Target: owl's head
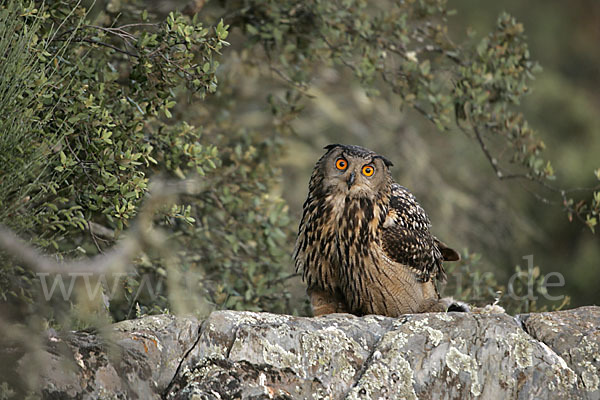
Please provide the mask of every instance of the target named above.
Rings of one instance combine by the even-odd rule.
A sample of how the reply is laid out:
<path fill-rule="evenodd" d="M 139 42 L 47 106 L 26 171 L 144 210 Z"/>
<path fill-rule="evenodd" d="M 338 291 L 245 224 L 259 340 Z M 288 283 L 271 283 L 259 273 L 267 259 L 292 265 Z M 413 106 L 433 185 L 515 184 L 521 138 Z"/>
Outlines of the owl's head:
<path fill-rule="evenodd" d="M 389 167 L 393 165 L 388 159 L 372 151 L 359 146 L 351 145 L 332 144 L 325 147 L 327 151 L 317 163 L 317 169 L 322 175 L 322 181 L 323 189 L 330 190 L 353 197 L 367 197 L 372 198 L 384 188 L 388 187 L 390 178 Z"/>

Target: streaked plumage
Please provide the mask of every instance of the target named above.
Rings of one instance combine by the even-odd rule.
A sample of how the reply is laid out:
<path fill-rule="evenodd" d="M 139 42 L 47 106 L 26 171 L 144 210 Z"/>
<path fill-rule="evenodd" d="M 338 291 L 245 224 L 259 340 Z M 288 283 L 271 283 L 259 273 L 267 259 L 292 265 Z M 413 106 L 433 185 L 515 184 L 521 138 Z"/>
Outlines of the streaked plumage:
<path fill-rule="evenodd" d="M 435 238 L 430 232 L 430 222 L 425 212 L 408 190 L 394 182 L 389 172 L 392 162 L 361 146 L 337 145 L 326 146 L 327 152 L 318 161 L 311 177 L 308 197 L 305 203 L 294 255 L 297 270 L 302 270 L 315 315 L 337 312 L 349 312 L 357 315 L 374 314 L 393 316 L 409 313 L 446 310 L 450 302 L 440 298 L 433 280 L 445 278 L 442 260 L 458 260 L 458 254 Z"/>

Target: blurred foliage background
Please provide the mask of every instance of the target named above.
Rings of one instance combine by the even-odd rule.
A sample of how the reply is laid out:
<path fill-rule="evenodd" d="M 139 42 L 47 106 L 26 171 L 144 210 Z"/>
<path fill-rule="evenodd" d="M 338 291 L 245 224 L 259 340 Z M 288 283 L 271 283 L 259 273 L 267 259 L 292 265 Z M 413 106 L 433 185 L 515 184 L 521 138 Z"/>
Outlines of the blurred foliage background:
<path fill-rule="evenodd" d="M 168 262 L 160 252 L 147 251 L 131 262 L 136 270 L 117 282 L 99 279 L 103 291 L 93 299 L 86 298 L 83 283 L 77 280 L 73 297 L 45 302 L 37 275 L 5 255 L 0 260 L 0 297 L 3 321 L 32 323 L 39 327 L 84 327 L 159 312 L 205 313 L 221 308 L 309 314 L 303 285 L 292 269 L 291 254 L 312 167 L 328 143 L 353 143 L 378 151 L 394 162 L 395 180 L 412 190 L 431 217 L 434 233 L 463 254 L 463 262 L 448 266 L 450 280 L 444 293 L 481 305 L 498 300 L 512 312 L 600 303 L 599 236 L 593 234 L 600 200 L 589 190 L 562 193 L 549 188 L 597 187 L 600 149 L 599 78 L 599 5 L 592 0 L 523 3 L 511 0 L 493 3 L 462 0 L 380 1 L 166 1 L 26 2 L 15 0 L 2 4 L 0 96 L 0 221 L 56 259 L 79 259 L 105 253 L 130 228 L 154 178 L 173 180 L 194 178 L 200 189 L 180 196 L 176 204 L 163 207 L 153 222 L 169 235 L 176 258 Z M 546 289 L 557 300 L 544 300 L 544 277 L 552 271 L 564 275 L 564 286 Z M 487 156 L 504 172 L 523 175 L 515 179 L 499 179 Z M 538 299 L 526 298 L 529 283 Z M 508 297 L 509 285 L 520 298 Z M 489 144 L 483 150 L 479 138 Z"/>
<path fill-rule="evenodd" d="M 530 123 L 539 133 L 546 144 L 546 157 L 552 160 L 556 168 L 558 179 L 566 188 L 594 186 L 594 176 L 589 172 L 598 168 L 600 157 L 600 99 L 597 89 L 600 84 L 600 54 L 593 48 L 600 38 L 600 4 L 592 0 L 581 0 L 568 3 L 557 1 L 523 3 L 510 0 L 486 4 L 463 0 L 454 0 L 449 3 L 459 12 L 451 25 L 451 32 L 458 32 L 468 26 L 479 32 L 487 31 L 499 12 L 507 11 L 523 23 L 532 57 L 538 60 L 543 69 L 532 84 L 533 92 L 522 100 L 522 109 Z M 497 191 L 493 202 L 507 208 L 504 212 L 498 208 L 493 222 L 487 224 L 489 234 L 499 225 L 505 224 L 505 231 L 491 240 L 468 239 L 470 249 L 481 254 L 490 271 L 499 271 L 503 278 L 512 273 L 510 266 L 515 264 L 526 265 L 522 257 L 531 254 L 543 273 L 557 271 L 564 275 L 566 287 L 550 289 L 553 295 L 567 295 L 571 297 L 570 307 L 600 303 L 600 292 L 595 288 L 600 279 L 600 238 L 577 223 L 570 223 L 563 213 L 557 211 L 562 204 L 545 204 L 529 193 L 530 187 L 512 182 L 493 182 L 490 176 L 474 175 L 475 180 L 482 179 L 476 192 L 485 194 L 487 183 Z M 467 180 L 463 172 L 457 176 L 461 182 Z M 456 142 L 461 138 L 454 136 L 451 141 Z"/>

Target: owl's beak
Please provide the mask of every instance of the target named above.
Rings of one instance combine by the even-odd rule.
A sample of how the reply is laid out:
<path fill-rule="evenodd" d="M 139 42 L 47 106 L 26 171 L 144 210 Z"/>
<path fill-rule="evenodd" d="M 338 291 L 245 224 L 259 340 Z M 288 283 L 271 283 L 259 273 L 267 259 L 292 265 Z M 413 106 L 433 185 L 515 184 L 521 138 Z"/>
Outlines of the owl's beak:
<path fill-rule="evenodd" d="M 355 173 L 356 172 L 352 171 L 347 180 L 348 190 L 352 186 L 355 180 Z"/>

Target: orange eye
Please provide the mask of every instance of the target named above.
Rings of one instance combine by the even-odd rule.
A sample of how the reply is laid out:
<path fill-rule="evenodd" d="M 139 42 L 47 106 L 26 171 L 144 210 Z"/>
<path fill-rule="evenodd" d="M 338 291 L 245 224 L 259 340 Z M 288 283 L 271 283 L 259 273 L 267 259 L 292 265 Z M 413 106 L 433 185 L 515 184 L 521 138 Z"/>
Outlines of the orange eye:
<path fill-rule="evenodd" d="M 340 170 L 344 170 L 347 168 L 348 164 L 346 160 L 342 158 L 338 158 L 336 161 L 336 168 Z"/>
<path fill-rule="evenodd" d="M 363 165 L 362 171 L 363 175 L 369 177 L 373 175 L 375 170 L 373 166 L 371 165 L 365 165 L 364 167 Z"/>

